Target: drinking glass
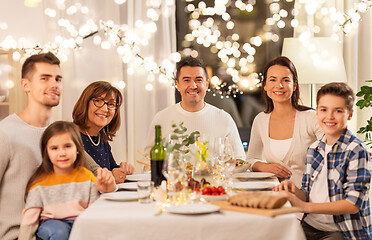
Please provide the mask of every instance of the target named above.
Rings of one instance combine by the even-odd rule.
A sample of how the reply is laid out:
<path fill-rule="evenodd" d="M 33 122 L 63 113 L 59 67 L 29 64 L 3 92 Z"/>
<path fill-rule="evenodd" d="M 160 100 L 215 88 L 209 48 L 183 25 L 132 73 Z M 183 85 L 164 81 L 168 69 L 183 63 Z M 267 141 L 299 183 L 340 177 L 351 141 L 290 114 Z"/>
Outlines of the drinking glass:
<path fill-rule="evenodd" d="M 235 167 L 235 163 L 233 147 L 229 137 L 225 137 L 224 142 L 224 154 L 223 161 L 224 167 L 225 185 L 227 190 L 229 191 L 231 187 L 232 183 L 232 179 L 233 171 Z"/>
<path fill-rule="evenodd" d="M 211 158 L 213 173 L 213 181 L 215 185 L 220 186 L 218 185 L 223 185 L 224 179 L 224 137 L 218 137 L 214 138 L 213 143 L 211 147 Z"/>
<path fill-rule="evenodd" d="M 195 160 L 193 168 L 193 178 L 199 182 L 204 178 L 207 182 L 211 182 L 213 179 L 212 167 L 210 154 L 209 152 L 209 148 L 210 142 L 208 137 L 204 135 L 204 136 L 199 137 L 195 143 L 195 147 L 194 160 Z"/>
<path fill-rule="evenodd" d="M 167 178 L 168 184 L 168 189 L 172 194 L 173 192 L 173 200 L 177 199 L 176 192 L 182 191 L 181 190 L 183 189 L 182 180 L 185 174 L 185 165 L 184 154 L 179 151 L 175 150 L 167 153 L 164 161 L 163 170 L 162 169 L 163 175 Z"/>
<path fill-rule="evenodd" d="M 151 196 L 153 190 L 154 182 L 150 181 L 139 181 L 141 182 L 137 182 L 137 187 L 138 199 L 139 203 L 152 203 Z"/>

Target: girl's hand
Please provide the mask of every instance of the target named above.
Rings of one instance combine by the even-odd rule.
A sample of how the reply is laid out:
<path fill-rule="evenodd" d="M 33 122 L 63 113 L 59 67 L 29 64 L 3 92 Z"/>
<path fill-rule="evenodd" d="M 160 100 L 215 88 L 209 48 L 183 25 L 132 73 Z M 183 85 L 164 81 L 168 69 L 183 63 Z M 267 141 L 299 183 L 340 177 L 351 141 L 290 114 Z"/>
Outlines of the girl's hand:
<path fill-rule="evenodd" d="M 127 173 L 126 175 L 126 173 L 125 169 L 124 169 L 120 167 L 121 168 L 116 168 L 112 169 L 112 173 L 114 177 L 116 184 L 123 183 L 125 181 Z"/>
<path fill-rule="evenodd" d="M 126 174 L 126 175 L 130 175 L 134 173 L 135 169 L 135 167 L 129 163 L 127 162 L 121 162 L 120 164 L 120 168 L 124 170 Z"/>
<path fill-rule="evenodd" d="M 291 175 L 291 172 L 285 167 L 279 164 L 275 163 L 262 163 L 265 164 L 261 166 L 260 169 L 261 172 L 269 172 L 275 174 L 276 177 L 280 178 L 289 179 Z"/>
<path fill-rule="evenodd" d="M 273 191 L 282 192 L 282 191 L 294 193 L 296 192 L 296 188 L 295 184 L 292 181 L 286 180 L 282 182 L 278 185 L 273 188 Z"/>
<path fill-rule="evenodd" d="M 106 168 L 98 168 L 97 171 L 97 179 L 96 184 L 97 190 L 103 193 L 112 192 L 116 189 L 115 181 L 112 173 Z"/>

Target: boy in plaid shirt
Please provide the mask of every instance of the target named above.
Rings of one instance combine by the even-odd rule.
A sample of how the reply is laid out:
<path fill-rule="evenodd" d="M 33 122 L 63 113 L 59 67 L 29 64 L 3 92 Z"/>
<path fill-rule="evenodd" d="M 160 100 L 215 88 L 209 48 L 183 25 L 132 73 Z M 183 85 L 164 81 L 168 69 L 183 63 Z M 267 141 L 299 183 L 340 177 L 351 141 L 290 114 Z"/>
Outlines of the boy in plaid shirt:
<path fill-rule="evenodd" d="M 372 239 L 372 234 L 369 203 L 369 188 L 371 176 L 370 155 L 364 143 L 351 133 L 347 128 L 347 120 L 351 119 L 353 112 L 352 108 L 355 98 L 352 89 L 344 83 L 330 83 L 323 86 L 317 93 L 317 119 L 325 134 L 321 139 L 313 143 L 308 149 L 301 189 L 296 188 L 292 182 L 287 180 L 275 187 L 273 191 L 287 191 L 288 198 L 292 205 L 300 208 L 305 213 L 302 224 L 307 239 Z"/>

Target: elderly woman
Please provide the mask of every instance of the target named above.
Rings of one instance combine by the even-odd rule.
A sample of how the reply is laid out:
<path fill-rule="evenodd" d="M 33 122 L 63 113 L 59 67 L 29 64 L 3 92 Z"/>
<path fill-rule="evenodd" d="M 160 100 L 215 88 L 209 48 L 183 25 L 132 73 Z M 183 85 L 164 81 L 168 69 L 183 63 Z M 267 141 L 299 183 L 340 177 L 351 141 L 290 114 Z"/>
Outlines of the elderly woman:
<path fill-rule="evenodd" d="M 270 61 L 264 68 L 263 93 L 266 103 L 266 110 L 256 116 L 253 123 L 247 158 L 250 163 L 252 171 L 268 172 L 273 173 L 280 179 L 290 179 L 295 183 L 297 187 L 300 187 L 303 172 L 305 165 L 305 161 L 307 149 L 311 144 L 323 135 L 323 131 L 318 124 L 315 111 L 308 107 L 299 104 L 299 96 L 300 94 L 297 73 L 295 66 L 288 58 L 281 56 Z M 265 161 L 261 160 L 263 155 Z"/>
<path fill-rule="evenodd" d="M 120 183 L 124 182 L 126 175 L 134 173 L 134 167 L 126 162 L 122 162 L 118 165 L 113 157 L 109 143 L 112 140 L 120 126 L 120 107 L 122 103 L 122 95 L 118 89 L 112 86 L 109 82 L 102 81 L 98 81 L 92 83 L 85 88 L 74 107 L 72 115 L 74 123 L 79 127 L 85 150 L 90 156 L 100 167 L 109 169 L 114 175 L 116 183 Z"/>

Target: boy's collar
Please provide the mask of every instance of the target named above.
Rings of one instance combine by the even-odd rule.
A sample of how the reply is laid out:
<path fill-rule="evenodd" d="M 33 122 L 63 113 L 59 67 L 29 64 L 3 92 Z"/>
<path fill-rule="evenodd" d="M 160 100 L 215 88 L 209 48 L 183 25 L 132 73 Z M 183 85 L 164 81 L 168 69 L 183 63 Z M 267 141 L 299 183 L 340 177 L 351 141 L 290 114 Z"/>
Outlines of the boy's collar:
<path fill-rule="evenodd" d="M 345 128 L 343 132 L 338 139 L 332 146 L 332 150 L 335 149 L 334 146 L 337 145 L 341 152 L 345 150 L 341 147 L 343 146 L 346 146 L 350 141 L 350 140 L 353 135 L 351 131 L 346 128 Z M 326 142 L 326 137 L 324 134 L 323 137 L 319 140 L 320 142 L 318 146 L 319 147 L 323 149 L 325 149 Z"/>

